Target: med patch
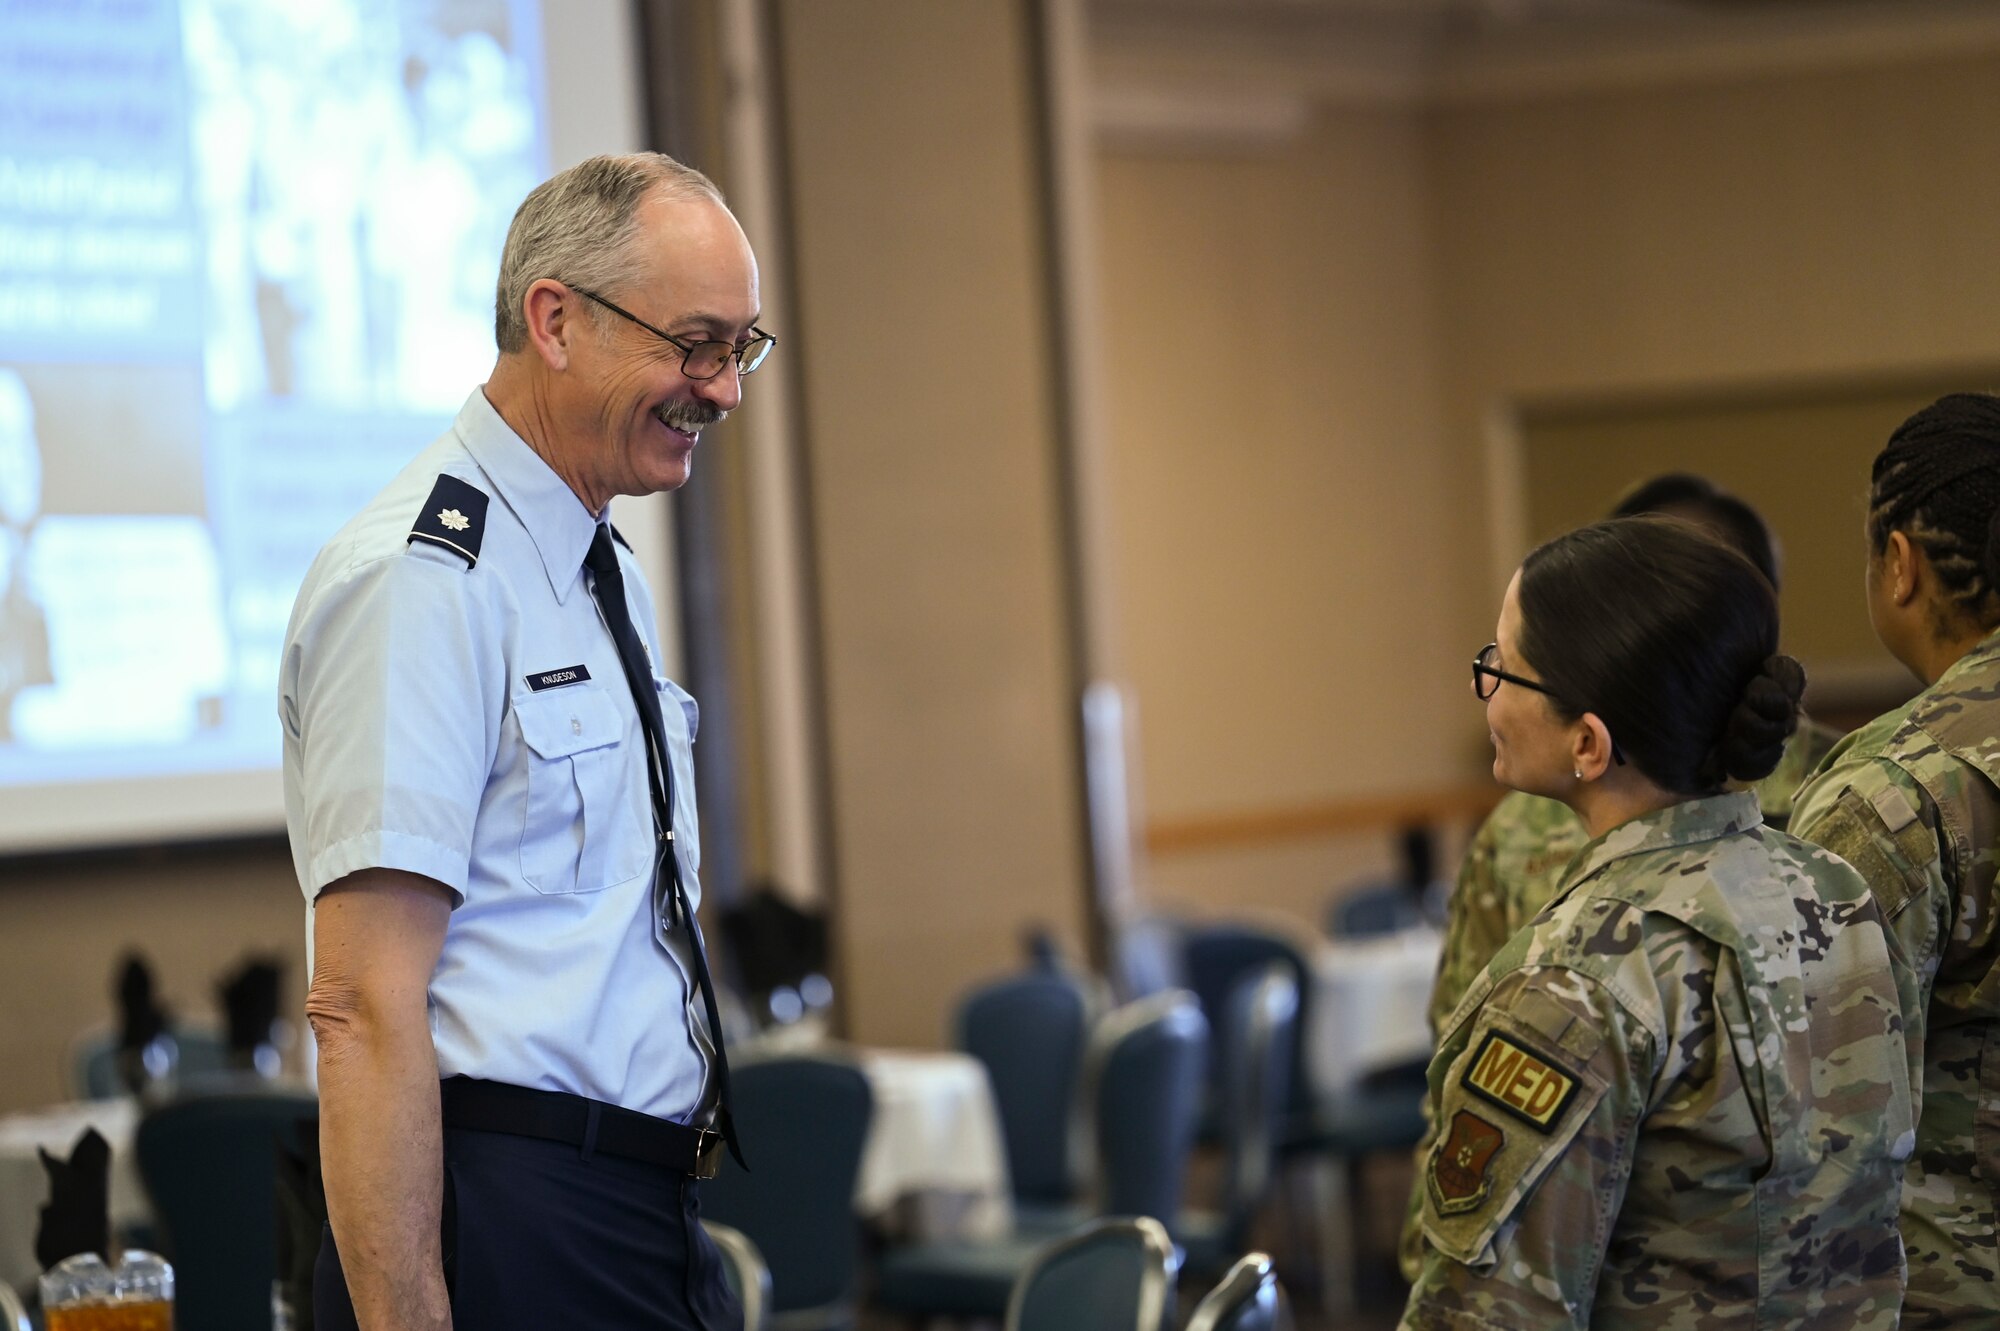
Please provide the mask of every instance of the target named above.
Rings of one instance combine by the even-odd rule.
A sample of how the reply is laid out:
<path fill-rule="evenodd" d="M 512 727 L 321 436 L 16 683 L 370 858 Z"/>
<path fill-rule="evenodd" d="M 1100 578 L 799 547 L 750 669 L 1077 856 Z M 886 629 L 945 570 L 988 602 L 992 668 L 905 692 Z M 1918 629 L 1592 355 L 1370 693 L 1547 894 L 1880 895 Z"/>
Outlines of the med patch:
<path fill-rule="evenodd" d="M 1477 1209 L 1491 1193 L 1490 1167 L 1506 1140 L 1503 1130 L 1467 1109 L 1455 1112 L 1448 1134 L 1432 1154 L 1428 1178 L 1433 1204 L 1440 1215 L 1449 1216 Z"/>
<path fill-rule="evenodd" d="M 1559 1064 L 1494 1030 L 1489 1032 L 1461 1076 L 1461 1084 L 1474 1095 L 1547 1135 L 1552 1132 L 1575 1098 L 1580 1084 L 1577 1075 Z"/>
<path fill-rule="evenodd" d="M 443 547 L 464 558 L 469 569 L 477 565 L 490 498 L 486 493 L 458 477 L 441 473 L 409 533 L 406 542 L 422 541 Z"/>

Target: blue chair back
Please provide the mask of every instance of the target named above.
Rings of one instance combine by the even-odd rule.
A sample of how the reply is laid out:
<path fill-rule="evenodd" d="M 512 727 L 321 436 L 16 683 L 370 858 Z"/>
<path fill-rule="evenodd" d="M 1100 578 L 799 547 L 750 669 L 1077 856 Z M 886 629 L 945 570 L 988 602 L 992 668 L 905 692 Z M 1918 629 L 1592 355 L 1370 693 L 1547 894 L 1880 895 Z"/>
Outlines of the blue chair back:
<path fill-rule="evenodd" d="M 1298 942 L 1277 931 L 1240 924 L 1214 924 L 1190 931 L 1185 941 L 1183 961 L 1189 987 L 1199 999 L 1203 1012 L 1218 1032 L 1220 1046 L 1215 1060 L 1208 1104 L 1218 1137 L 1224 1095 L 1223 1070 L 1236 1064 L 1235 1056 L 1228 1050 L 1227 1007 L 1231 996 L 1244 981 L 1263 972 L 1272 963 L 1281 963 L 1290 971 L 1298 991 L 1297 1013 L 1283 1056 L 1288 1070 L 1287 1137 L 1308 1130 L 1314 1116 L 1314 1101 L 1304 1063 L 1301 1035 L 1308 1021 L 1312 978 L 1310 962 Z"/>
<path fill-rule="evenodd" d="M 768 1267 L 753 1243 L 740 1230 L 705 1218 L 700 1224 L 722 1254 L 725 1277 L 743 1312 L 742 1331 L 765 1331 L 771 1302 L 771 1276 Z"/>
<path fill-rule="evenodd" d="M 176 1269 L 176 1323 L 203 1331 L 269 1331 L 272 1281 L 277 1277 L 277 1154 L 280 1147 L 298 1151 L 300 1123 L 318 1118 L 318 1102 L 310 1094 L 262 1092 L 192 1096 L 152 1110 L 143 1117 L 136 1132 L 136 1158 L 169 1257 Z"/>
<path fill-rule="evenodd" d="M 740 1141 L 753 1170 L 746 1173 L 725 1155 L 718 1177 L 700 1186 L 703 1215 L 743 1232 L 762 1255 L 771 1274 L 773 1317 L 781 1322 L 812 1320 L 788 1315 L 823 1310 L 829 1324 L 849 1317 L 858 1279 L 859 1228 L 851 1205 L 872 1111 L 872 1094 L 866 1075 L 850 1060 L 829 1056 L 789 1055 L 746 1059 L 732 1065 L 733 1112 Z"/>
<path fill-rule="evenodd" d="M 1041 1249 L 1015 1282 L 1005 1319 L 1005 1331 L 1159 1331 L 1171 1325 L 1177 1264 L 1174 1247 L 1164 1227 L 1157 1220 L 1141 1217 L 1101 1219 Z"/>
<path fill-rule="evenodd" d="M 1174 1231 L 1178 1223 L 1184 1177 L 1199 1121 L 1208 1052 L 1208 1026 L 1192 994 L 1170 991 L 1107 1013 L 1093 1034 L 1087 1074 L 1087 1102 L 1094 1108 L 1097 1210 L 1102 1215 L 1150 1216 Z"/>
<path fill-rule="evenodd" d="M 1070 1162 L 1069 1135 L 1088 1027 L 1087 998 L 1075 981 L 1063 975 L 1039 973 L 1000 980 L 977 989 L 962 1002 L 957 1019 L 958 1046 L 987 1068 L 1000 1120 L 1014 1195 L 1018 1201 L 1055 1206 L 1072 1200 L 1076 1191 Z"/>
<path fill-rule="evenodd" d="M 1255 1214 L 1268 1191 L 1288 1113 L 1291 1050 L 1295 1042 L 1299 995 L 1292 973 L 1284 963 L 1274 961 L 1239 984 L 1229 1001 L 1221 1056 L 1229 1060 L 1223 1067 L 1221 1132 L 1226 1154 L 1222 1201 L 1224 1252 L 1242 1252 Z"/>
<path fill-rule="evenodd" d="M 1185 1331 L 1277 1331 L 1288 1323 L 1282 1290 L 1273 1271 L 1270 1258 L 1262 1253 L 1251 1253 L 1241 1258 L 1217 1286 L 1203 1297 L 1191 1314 Z"/>

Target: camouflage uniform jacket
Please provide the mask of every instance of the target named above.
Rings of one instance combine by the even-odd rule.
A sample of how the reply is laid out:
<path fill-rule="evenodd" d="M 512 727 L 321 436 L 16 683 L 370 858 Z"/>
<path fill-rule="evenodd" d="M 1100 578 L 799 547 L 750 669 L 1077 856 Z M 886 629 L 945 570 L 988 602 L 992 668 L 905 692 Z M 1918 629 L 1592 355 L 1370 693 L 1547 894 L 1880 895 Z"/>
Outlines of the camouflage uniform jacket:
<path fill-rule="evenodd" d="M 1880 912 L 1862 877 L 1830 854 L 1762 825 L 1754 795 L 1744 792 L 1689 801 L 1624 824 L 1586 846 L 1567 871 L 1557 899 L 1503 947 L 1451 1016 L 1430 1070 L 1430 1100 L 1441 1137 L 1422 1166 L 1424 1260 L 1402 1323 L 1409 1328 L 1636 1328 L 1895 1327 L 1904 1267 L 1895 1218 L 1898 1181 L 1913 1139 L 1906 1053 Z"/>
<path fill-rule="evenodd" d="M 1445 934 L 1428 1017 L 1434 1038 L 1493 956 L 1555 896 L 1568 864 L 1590 839 L 1579 817 L 1561 801 L 1510 791 L 1474 833 L 1448 906 Z M 1795 792 L 1840 738 L 1837 732 L 1803 718 L 1773 772 L 1753 786 L 1768 825 L 1783 829 L 1792 810 Z M 1398 1256 L 1405 1279 L 1415 1280 L 1421 1260 L 1421 1179 L 1410 1200 Z M 1436 1124 L 1428 1123 L 1417 1153 L 1420 1163 L 1433 1143 Z"/>
<path fill-rule="evenodd" d="M 1996 924 L 1996 874 L 2000 874 L 2000 632 L 1981 642 L 1911 703 L 1872 722 L 1843 741 L 1800 794 L 1794 822 L 1801 834 L 1846 858 L 1870 881 L 1888 921 L 1900 979 L 1913 990 L 1909 1036 L 1920 1106 L 1919 1139 L 1904 1180 L 1903 1223 L 1910 1279 L 1904 1326 L 1914 1328 L 1964 1324 L 2000 1325 L 2000 1254 L 1996 1254 L 1996 1181 L 2000 1181 L 2000 924 Z"/>
<path fill-rule="evenodd" d="M 1574 812 L 1557 800 L 1510 791 L 1483 822 L 1471 842 L 1448 907 L 1446 936 L 1428 1015 L 1434 1036 L 1499 948 L 1554 897 L 1568 863 L 1590 838 Z M 1785 829 L 1797 790 L 1840 739 L 1838 732 L 1803 718 L 1773 772 L 1753 786 L 1767 825 Z"/>

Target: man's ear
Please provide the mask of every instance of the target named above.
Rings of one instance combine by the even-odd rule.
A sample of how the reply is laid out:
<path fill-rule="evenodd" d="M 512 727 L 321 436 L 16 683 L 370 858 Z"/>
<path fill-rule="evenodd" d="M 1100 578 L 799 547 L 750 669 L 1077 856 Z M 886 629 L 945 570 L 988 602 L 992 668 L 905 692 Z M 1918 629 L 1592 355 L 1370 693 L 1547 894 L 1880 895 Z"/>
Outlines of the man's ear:
<path fill-rule="evenodd" d="M 1596 714 L 1587 712 L 1572 726 L 1571 739 L 1573 771 L 1586 781 L 1593 781 L 1602 777 L 1612 764 L 1612 742 L 1607 726 Z"/>
<path fill-rule="evenodd" d="M 568 316 L 574 311 L 573 292 L 557 281 L 545 278 L 536 281 L 528 289 L 523 298 L 523 313 L 530 345 L 550 369 L 563 370 L 568 368 L 577 323 Z"/>

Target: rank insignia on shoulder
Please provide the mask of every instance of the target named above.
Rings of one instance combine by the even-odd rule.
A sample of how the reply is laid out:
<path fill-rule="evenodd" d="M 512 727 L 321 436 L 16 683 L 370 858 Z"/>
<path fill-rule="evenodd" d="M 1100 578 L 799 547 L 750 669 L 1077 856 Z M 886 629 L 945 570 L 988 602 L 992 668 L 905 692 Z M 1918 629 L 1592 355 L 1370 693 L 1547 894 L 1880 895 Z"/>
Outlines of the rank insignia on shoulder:
<path fill-rule="evenodd" d="M 460 478 L 440 474 L 405 542 L 423 541 L 443 547 L 464 558 L 469 569 L 477 564 L 489 500 L 488 494 Z"/>
<path fill-rule="evenodd" d="M 1504 1131 L 1468 1110 L 1459 1110 L 1454 1114 L 1447 1137 L 1434 1149 L 1428 1173 L 1433 1203 L 1440 1215 L 1454 1215 L 1477 1209 L 1486 1199 L 1490 1190 L 1489 1168 L 1505 1142 Z"/>
<path fill-rule="evenodd" d="M 1550 1133 L 1574 1099 L 1580 1083 L 1575 1074 L 1496 1031 L 1488 1033 L 1462 1074 L 1461 1083 L 1469 1091 L 1545 1134 Z"/>

